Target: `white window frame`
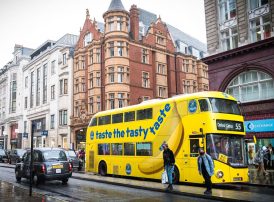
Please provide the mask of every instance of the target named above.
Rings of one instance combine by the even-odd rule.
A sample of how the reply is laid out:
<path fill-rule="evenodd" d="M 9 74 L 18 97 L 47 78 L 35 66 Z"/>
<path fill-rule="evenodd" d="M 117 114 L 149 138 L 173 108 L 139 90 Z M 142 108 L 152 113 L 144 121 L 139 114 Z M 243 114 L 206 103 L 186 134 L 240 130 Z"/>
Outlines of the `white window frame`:
<path fill-rule="evenodd" d="M 232 27 L 227 29 L 226 29 L 222 31 L 221 32 L 221 42 L 223 51 L 225 51 L 233 49 L 238 47 L 238 33 L 237 27 Z M 234 37 L 236 37 L 237 43 L 236 42 L 235 48 L 233 42 Z M 236 29 L 237 33 L 232 33 L 233 29 Z M 231 47 L 228 47 L 226 42 L 227 42 L 228 39 L 229 41 L 229 46 Z M 227 33 L 228 31 L 228 36 L 225 36 L 224 38 L 224 33 Z"/>
<path fill-rule="evenodd" d="M 268 14 L 266 15 L 260 16 L 250 20 L 250 33 L 251 41 L 254 42 L 266 39 L 267 38 L 271 37 L 271 25 L 270 20 L 271 22 L 271 16 Z M 270 35 L 269 37 L 265 37 L 264 34 L 265 32 L 264 27 L 266 26 L 269 25 L 270 27 Z M 257 32 L 256 29 L 259 28 L 260 28 L 260 31 L 259 31 L 261 34 L 261 39 L 258 40 L 257 37 L 257 35 L 255 39 L 254 34 L 255 32 L 255 36 Z M 270 17 L 269 18 L 269 21 L 265 23 L 263 23 L 263 18 L 266 16 Z M 259 17 L 260 25 L 258 26 L 256 26 L 256 21 Z M 255 23 L 255 27 L 254 25 Z"/>
<path fill-rule="evenodd" d="M 223 23 L 230 20 L 230 19 L 234 19 L 237 15 L 236 2 L 236 0 L 219 0 L 218 9 L 219 7 L 219 15 L 220 23 Z M 230 2 L 231 2 L 234 1 L 235 7 L 235 16 L 232 16 L 231 18 L 230 13 L 234 10 L 234 6 L 233 8 L 229 8 L 232 6 L 230 6 Z M 222 9 L 223 8 L 225 9 Z"/>

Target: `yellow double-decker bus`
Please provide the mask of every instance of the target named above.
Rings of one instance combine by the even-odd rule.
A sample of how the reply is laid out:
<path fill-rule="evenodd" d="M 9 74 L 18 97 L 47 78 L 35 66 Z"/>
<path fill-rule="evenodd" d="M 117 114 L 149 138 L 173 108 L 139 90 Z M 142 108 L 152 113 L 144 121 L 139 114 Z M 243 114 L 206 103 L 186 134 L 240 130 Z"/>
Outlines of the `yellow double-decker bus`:
<path fill-rule="evenodd" d="M 221 183 L 244 182 L 248 181 L 248 170 L 245 156 L 244 137 L 245 134 L 244 129 L 243 118 L 236 100 L 230 95 L 220 92 L 203 92 L 177 96 L 167 99 L 161 99 L 145 101 L 137 105 L 111 110 L 100 112 L 94 115 L 89 124 L 86 136 L 86 171 L 98 173 L 102 175 L 110 174 L 115 175 L 136 177 L 156 179 L 160 179 L 163 171 L 163 156 L 161 146 L 164 142 L 168 143 L 170 149 L 173 150 L 176 160 L 174 172 L 174 181 L 197 183 L 203 183 L 203 179 L 198 172 L 197 163 L 198 151 L 199 147 L 203 147 L 206 151 L 214 160 L 215 172 L 212 178 L 212 183 Z"/>

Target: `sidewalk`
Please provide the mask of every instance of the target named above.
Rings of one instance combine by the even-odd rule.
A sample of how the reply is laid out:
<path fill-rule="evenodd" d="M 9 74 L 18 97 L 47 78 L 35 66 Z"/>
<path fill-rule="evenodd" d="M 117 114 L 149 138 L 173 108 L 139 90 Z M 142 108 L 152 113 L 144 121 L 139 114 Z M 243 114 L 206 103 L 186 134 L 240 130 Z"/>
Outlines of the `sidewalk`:
<path fill-rule="evenodd" d="M 253 166 L 249 166 L 249 173 L 250 173 L 249 177 L 250 181 L 249 184 L 261 186 L 267 186 L 274 187 L 274 170 L 267 170 L 268 174 L 269 173 L 267 176 L 261 175 L 262 176 L 257 176 L 257 169 Z"/>
<path fill-rule="evenodd" d="M 262 193 L 254 193 L 249 191 L 235 190 L 230 190 L 213 188 L 213 192 L 211 196 L 205 195 L 203 193 L 206 189 L 203 187 L 199 187 L 187 185 L 174 185 L 174 189 L 172 192 L 176 194 L 187 196 L 196 197 L 207 199 L 211 199 L 223 201 L 262 201 L 262 199 L 265 201 L 272 201 L 273 195 L 266 194 Z M 166 185 L 164 185 L 159 182 L 143 181 L 139 180 L 129 179 L 114 177 L 104 177 L 90 173 L 84 173 L 86 174 L 78 173 L 73 173 L 73 178 L 84 180 L 107 183 L 117 185 L 128 187 L 131 187 L 156 191 L 165 192 Z"/>
<path fill-rule="evenodd" d="M 57 201 L 53 199 L 53 198 L 45 196 L 42 195 L 34 192 L 32 193 L 32 197 L 29 196 L 29 191 L 23 188 L 17 187 L 8 182 L 0 181 L 0 201 L 3 202 L 12 202 L 16 201 L 29 202 L 39 202 L 39 201 L 43 202 L 50 201 L 52 202 Z"/>

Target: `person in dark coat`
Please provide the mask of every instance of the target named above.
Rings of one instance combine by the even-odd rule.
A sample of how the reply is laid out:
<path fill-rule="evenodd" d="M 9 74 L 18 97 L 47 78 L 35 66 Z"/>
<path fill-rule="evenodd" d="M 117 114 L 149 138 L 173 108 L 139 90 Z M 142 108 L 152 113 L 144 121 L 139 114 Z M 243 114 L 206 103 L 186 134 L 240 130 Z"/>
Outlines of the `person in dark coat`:
<path fill-rule="evenodd" d="M 164 150 L 163 154 L 164 166 L 164 167 L 167 173 L 168 178 L 168 182 L 169 184 L 167 188 L 167 190 L 173 191 L 171 190 L 173 190 L 172 181 L 172 175 L 174 170 L 174 166 L 175 160 L 173 152 L 168 148 L 168 144 L 166 143 L 165 143 L 162 145 Z"/>
<path fill-rule="evenodd" d="M 214 166 L 213 161 L 210 155 L 206 154 L 203 148 L 200 148 L 199 150 L 198 163 L 198 168 L 199 174 L 203 176 L 204 180 L 205 180 L 206 190 L 204 193 L 205 194 L 212 194 L 212 186 L 211 177 L 214 173 Z"/>

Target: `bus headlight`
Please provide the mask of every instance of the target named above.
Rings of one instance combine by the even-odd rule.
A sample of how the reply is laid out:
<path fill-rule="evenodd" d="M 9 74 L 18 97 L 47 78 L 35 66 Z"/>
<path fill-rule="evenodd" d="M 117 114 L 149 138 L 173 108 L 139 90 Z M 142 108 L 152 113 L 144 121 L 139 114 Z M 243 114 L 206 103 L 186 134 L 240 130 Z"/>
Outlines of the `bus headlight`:
<path fill-rule="evenodd" d="M 224 174 L 222 171 L 217 171 L 216 176 L 218 179 L 223 178 Z"/>

